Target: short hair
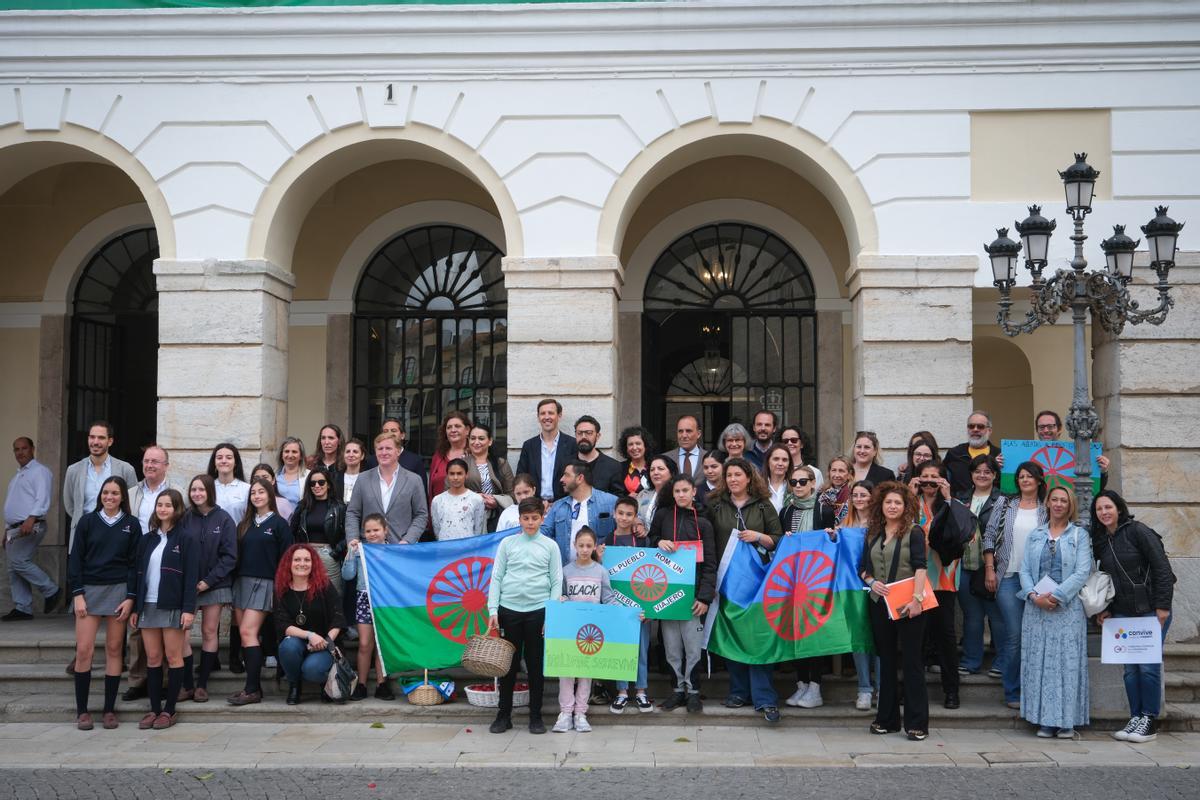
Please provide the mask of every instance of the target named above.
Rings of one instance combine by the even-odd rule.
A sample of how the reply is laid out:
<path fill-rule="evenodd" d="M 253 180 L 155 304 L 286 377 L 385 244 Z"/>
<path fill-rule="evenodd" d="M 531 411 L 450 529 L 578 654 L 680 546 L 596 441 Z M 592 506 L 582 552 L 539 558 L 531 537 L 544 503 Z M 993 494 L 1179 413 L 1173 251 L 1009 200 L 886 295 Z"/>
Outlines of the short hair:
<path fill-rule="evenodd" d="M 18 442 L 26 442 L 31 449 L 36 449 L 34 442 L 31 437 L 27 436 L 18 436 L 14 441 L 14 445 Z"/>
<path fill-rule="evenodd" d="M 1037 495 L 1040 501 L 1045 501 L 1047 488 L 1044 475 L 1044 470 L 1042 466 L 1036 462 L 1031 461 L 1027 461 L 1020 464 L 1014 473 L 1014 478 L 1017 479 L 1017 493 L 1018 497 L 1020 493 L 1019 484 L 1019 477 L 1021 472 L 1024 471 L 1030 474 L 1038 484 Z"/>
<path fill-rule="evenodd" d="M 768 414 L 772 417 L 772 424 L 773 428 L 778 428 L 779 424 L 779 417 L 776 412 L 763 408 L 756 411 L 752 420 L 756 420 L 759 415 Z"/>
<path fill-rule="evenodd" d="M 394 417 L 387 417 L 382 421 L 381 425 L 381 429 L 386 423 L 390 422 L 394 422 L 400 429 L 403 433 L 406 429 L 402 420 L 398 418 Z"/>
<path fill-rule="evenodd" d="M 600 423 L 593 416 L 585 414 L 581 416 L 575 421 L 574 426 L 576 428 L 581 424 L 588 423 L 592 424 L 595 428 L 598 435 L 601 430 Z"/>
<path fill-rule="evenodd" d="M 741 438 L 748 444 L 752 438 L 745 426 L 740 423 L 734 422 L 725 427 L 718 438 L 717 443 L 721 450 L 725 450 L 725 442 L 727 438 Z"/>
<path fill-rule="evenodd" d="M 155 500 L 155 510 L 151 515 L 149 523 L 149 530 L 155 531 L 160 529 L 160 522 L 156 511 L 158 500 L 165 496 L 171 501 L 173 511 L 170 522 L 172 530 L 176 527 L 183 516 L 186 508 L 182 494 L 177 489 L 166 489 L 158 493 Z"/>
<path fill-rule="evenodd" d="M 977 409 L 968 414 L 968 421 L 971 417 L 978 416 L 982 416 L 986 419 L 988 428 L 992 427 L 992 420 L 990 415 L 985 411 Z"/>
<path fill-rule="evenodd" d="M 373 522 L 379 523 L 384 528 L 386 533 L 387 527 L 386 517 L 380 513 L 372 513 L 364 516 L 362 527 L 365 529 L 366 524 Z"/>
<path fill-rule="evenodd" d="M 969 466 L 969 472 L 973 473 L 979 467 L 985 465 L 995 474 L 999 474 L 1001 470 L 998 464 L 993 456 L 989 454 L 980 454 L 972 459 Z"/>
<path fill-rule="evenodd" d="M 556 412 L 561 415 L 563 409 L 561 403 L 557 400 L 553 398 L 544 398 L 538 402 L 535 411 L 539 412 L 542 407 L 552 403 L 555 406 Z"/>
<path fill-rule="evenodd" d="M 217 506 L 215 483 L 214 479 L 206 473 L 202 473 L 194 476 L 188 483 L 188 499 L 190 499 L 191 490 L 193 485 L 196 481 L 200 481 L 205 489 L 206 493 L 205 505 L 211 509 Z"/>
<path fill-rule="evenodd" d="M 90 434 L 91 429 L 98 427 L 103 427 L 106 431 L 108 438 L 114 438 L 114 429 L 112 424 L 105 420 L 99 419 L 101 420 L 95 420 L 90 423 L 87 430 Z"/>
<path fill-rule="evenodd" d="M 376 446 L 384 440 L 392 440 L 398 448 L 400 446 L 398 438 L 393 434 L 385 432 L 381 432 L 374 437 L 373 441 L 373 445 Z"/>
<path fill-rule="evenodd" d="M 170 461 L 169 452 L 164 448 L 156 443 L 151 443 L 143 447 L 142 450 L 143 458 L 148 451 L 152 449 L 158 449 L 164 454 L 164 463 L 169 465 Z"/>
<path fill-rule="evenodd" d="M 698 431 L 702 430 L 702 425 L 699 419 L 693 414 L 683 414 L 678 417 L 676 421 L 676 429 L 682 421 L 690 418 L 696 423 L 696 427 Z"/>
<path fill-rule="evenodd" d="M 631 426 L 622 430 L 618 439 L 617 446 L 618 453 L 625 459 L 629 459 L 627 447 L 629 439 L 636 436 L 641 438 L 645 446 L 645 458 L 649 458 L 654 449 L 654 441 L 651 435 L 647 429 L 641 426 Z"/>
<path fill-rule="evenodd" d="M 614 509 L 618 506 L 627 506 L 632 508 L 636 514 L 639 506 L 637 499 L 628 495 L 624 495 L 617 498 L 614 504 Z"/>
<path fill-rule="evenodd" d="M 526 514 L 536 513 L 540 516 L 544 516 L 544 509 L 541 498 L 536 497 L 532 497 L 522 500 L 518 505 L 518 516 Z"/>
<path fill-rule="evenodd" d="M 576 476 L 583 477 L 586 483 L 590 486 L 592 485 L 592 464 L 578 459 L 573 459 L 564 466 L 572 468 Z"/>
<path fill-rule="evenodd" d="M 1054 410 L 1047 409 L 1038 412 L 1035 415 L 1035 427 L 1037 423 L 1037 420 L 1044 416 L 1050 416 L 1054 419 L 1056 424 L 1060 430 L 1063 426 L 1063 421 L 1060 415 Z"/>

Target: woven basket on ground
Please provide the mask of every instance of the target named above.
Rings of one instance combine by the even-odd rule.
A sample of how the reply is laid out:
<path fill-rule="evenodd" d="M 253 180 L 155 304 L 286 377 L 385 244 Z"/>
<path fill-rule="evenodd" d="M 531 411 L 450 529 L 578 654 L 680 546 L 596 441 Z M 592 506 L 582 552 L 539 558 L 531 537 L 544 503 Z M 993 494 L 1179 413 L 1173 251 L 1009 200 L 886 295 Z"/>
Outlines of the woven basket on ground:
<path fill-rule="evenodd" d="M 424 683 L 411 691 L 407 696 L 410 704 L 421 706 L 432 706 L 441 704 L 445 702 L 445 698 L 434 686 L 429 683 L 428 670 L 425 670 Z"/>
<path fill-rule="evenodd" d="M 492 685 L 482 683 L 465 686 L 464 690 L 469 704 L 479 707 L 494 708 L 499 707 L 499 694 L 498 681 L 494 679 Z M 528 684 L 518 682 L 514 687 L 513 702 L 513 707 L 523 707 L 529 704 L 529 691 Z"/>
<path fill-rule="evenodd" d="M 499 637 L 476 635 L 468 640 L 461 660 L 462 666 L 474 674 L 486 677 L 497 678 L 504 675 L 509 671 L 515 651 L 514 645 Z"/>

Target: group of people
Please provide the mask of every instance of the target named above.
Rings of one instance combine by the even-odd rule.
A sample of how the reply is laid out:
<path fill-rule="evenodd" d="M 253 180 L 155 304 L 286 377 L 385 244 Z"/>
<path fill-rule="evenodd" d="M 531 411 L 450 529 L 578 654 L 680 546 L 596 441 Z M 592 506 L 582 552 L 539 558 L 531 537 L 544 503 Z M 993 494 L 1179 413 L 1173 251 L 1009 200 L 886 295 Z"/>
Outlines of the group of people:
<path fill-rule="evenodd" d="M 858 570 L 871 598 L 868 616 L 877 655 L 851 653 L 858 677 L 857 709 L 878 708 L 870 730 L 924 739 L 929 729 L 925 669 L 939 672 L 945 708 L 960 706 L 960 676 L 983 671 L 985 620 L 996 654 L 987 674 L 1002 681 L 1006 701 L 1045 736 L 1067 738 L 1088 721 L 1086 620 L 1078 594 L 1097 559 L 1116 587 L 1116 599 L 1099 617 L 1158 615 L 1165 633 L 1170 621 L 1173 575 L 1158 534 L 1134 519 L 1118 493 L 1103 489 L 1092 504 L 1090 531 L 1079 526 L 1074 494 L 1064 486 L 1049 487 L 1038 463 L 1019 464 L 1014 496 L 998 492 L 1003 452 L 989 440 L 992 422 L 982 411 L 968 417 L 966 441 L 942 453 L 931 432 L 915 433 L 896 472 L 882 465 L 876 434 L 859 430 L 849 451 L 815 467 L 808 434 L 761 410 L 747 427 L 731 423 L 706 451 L 699 421 L 690 415 L 677 419 L 674 448 L 658 453 L 649 431 L 636 425 L 620 432 L 617 459 L 600 452 L 601 424 L 588 414 L 576 420 L 573 437 L 561 430 L 562 405 L 548 398 L 536 406 L 540 433 L 523 443 L 515 470 L 493 450 L 493 431 L 456 410 L 445 417 L 430 461 L 406 449 L 402 422 L 389 418 L 369 445 L 331 424 L 321 428 L 311 457 L 298 437 L 283 440 L 276 465 L 257 464 L 246 479 L 239 449 L 227 441 L 213 447 L 206 472 L 176 485 L 163 447 L 146 447 L 139 481 L 132 466 L 111 456 L 112 426 L 98 421 L 88 431 L 89 455 L 67 469 L 61 493 L 70 520 L 68 586 L 76 618 L 77 650 L 73 663 L 78 727 L 93 727 L 88 705 L 94 644 L 102 621 L 106 632 L 103 727 L 117 727 L 115 704 L 125 660 L 126 628 L 132 626 L 129 701 L 148 696 L 150 707 L 139 727 L 159 730 L 175 725 L 179 701 L 206 702 L 209 676 L 217 669 L 221 610 L 233 607 L 228 667 L 245 675 L 245 686 L 226 700 L 235 707 L 261 702 L 264 666 L 287 678 L 289 704 L 302 702 L 302 682 L 322 680 L 332 664 L 331 643 L 359 636 L 357 700 L 364 698 L 374 650 L 370 601 L 356 574 L 358 542 L 409 545 L 517 528 L 496 553 L 488 605 L 491 626 L 517 647 L 512 669 L 502 680 L 495 732 L 511 728 L 512 692 L 522 660 L 529 674 L 529 730 L 542 733 L 542 628 L 547 602 L 609 600 L 606 572 L 597 564 L 607 544 L 697 550 L 695 600 L 689 621 L 642 621 L 637 678 L 606 695 L 585 678 L 560 680 L 560 713 L 553 730 L 588 730 L 587 709 L 601 696 L 612 712 L 655 709 L 648 695 L 648 660 L 658 640 L 675 685 L 661 707 L 702 711 L 698 669 L 704 646 L 704 618 L 717 594 L 720 556 L 735 535 L 768 562 L 781 537 L 802 531 L 853 527 L 867 530 Z M 52 478 L 24 436 L 13 444 L 19 467 L 5 500 L 5 542 L 16 607 L 4 620 L 30 619 L 35 589 L 51 611 L 63 592 L 31 559 L 45 528 Z M 828 658 L 809 658 L 786 666 L 723 662 L 730 678 L 725 707 L 752 705 L 771 724 L 781 717 L 772 673 L 795 666 L 798 681 L 787 705 L 818 708 Z M 1160 707 L 1161 665 L 1126 667 L 1131 720 L 1115 737 L 1141 742 L 1154 739 Z M 928 611 L 921 588 L 895 621 L 884 610 L 888 585 L 911 577 L 938 599 Z M 1060 439 L 1062 419 L 1048 410 L 1034 420 L 1038 439 Z M 381 664 L 376 663 L 376 698 L 395 698 Z M 201 651 L 195 663 L 189 631 L 200 617 Z"/>

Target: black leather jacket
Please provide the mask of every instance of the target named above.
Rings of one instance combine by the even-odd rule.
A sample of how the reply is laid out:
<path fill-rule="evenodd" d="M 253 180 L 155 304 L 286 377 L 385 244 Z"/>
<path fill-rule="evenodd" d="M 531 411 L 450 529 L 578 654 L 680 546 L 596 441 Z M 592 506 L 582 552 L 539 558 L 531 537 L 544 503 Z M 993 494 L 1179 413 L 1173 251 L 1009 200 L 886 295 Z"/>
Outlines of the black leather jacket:
<path fill-rule="evenodd" d="M 1149 598 L 1154 609 L 1170 610 L 1172 606 L 1174 575 L 1161 540 L 1155 531 L 1131 517 L 1119 525 L 1111 537 L 1099 523 L 1092 523 L 1098 532 L 1093 535 L 1093 553 L 1100 563 L 1100 568 L 1112 578 L 1116 593 L 1108 611 L 1117 616 L 1136 616 L 1134 585 L 1146 583 L 1149 593 Z"/>
<path fill-rule="evenodd" d="M 332 555 L 339 560 L 344 558 L 346 552 L 345 531 L 345 505 L 337 501 L 336 497 L 330 498 L 324 520 L 324 526 L 325 541 L 331 549 Z M 291 528 L 294 540 L 299 543 L 305 543 L 310 541 L 307 525 L 307 513 L 303 507 L 297 507 L 291 521 Z"/>

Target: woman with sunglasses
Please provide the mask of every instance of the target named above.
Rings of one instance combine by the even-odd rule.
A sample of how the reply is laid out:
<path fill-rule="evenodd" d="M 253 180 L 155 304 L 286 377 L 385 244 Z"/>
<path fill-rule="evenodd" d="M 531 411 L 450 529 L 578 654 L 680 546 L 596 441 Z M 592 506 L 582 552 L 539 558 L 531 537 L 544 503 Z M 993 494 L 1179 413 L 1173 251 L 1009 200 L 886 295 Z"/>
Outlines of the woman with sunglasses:
<path fill-rule="evenodd" d="M 780 514 L 780 523 L 785 536 L 822 528 L 816 517 L 815 477 L 811 467 L 803 465 L 794 468 L 787 482 L 790 490 Z M 829 658 L 824 656 L 799 659 L 796 661 L 797 675 L 797 691 L 785 700 L 786 705 L 794 707 L 815 708 L 823 705 L 821 690 L 822 675 Z M 831 529 L 827 532 L 831 539 L 837 534 Z M 768 464 L 771 454 L 770 449 L 767 455 Z"/>
<path fill-rule="evenodd" d="M 317 465 L 306 477 L 303 496 L 291 519 L 291 531 L 294 542 L 311 544 L 317 554 L 333 586 L 340 596 L 344 590 L 341 573 L 341 562 L 346 553 L 345 530 L 345 507 L 335 489 L 332 476 L 323 465 Z"/>
<path fill-rule="evenodd" d="M 789 425 L 780 429 L 775 441 L 786 447 L 792 458 L 793 466 L 808 465 L 813 471 L 818 487 L 824 480 L 821 470 L 811 463 L 815 458 L 810 438 L 806 433 L 796 426 Z"/>

